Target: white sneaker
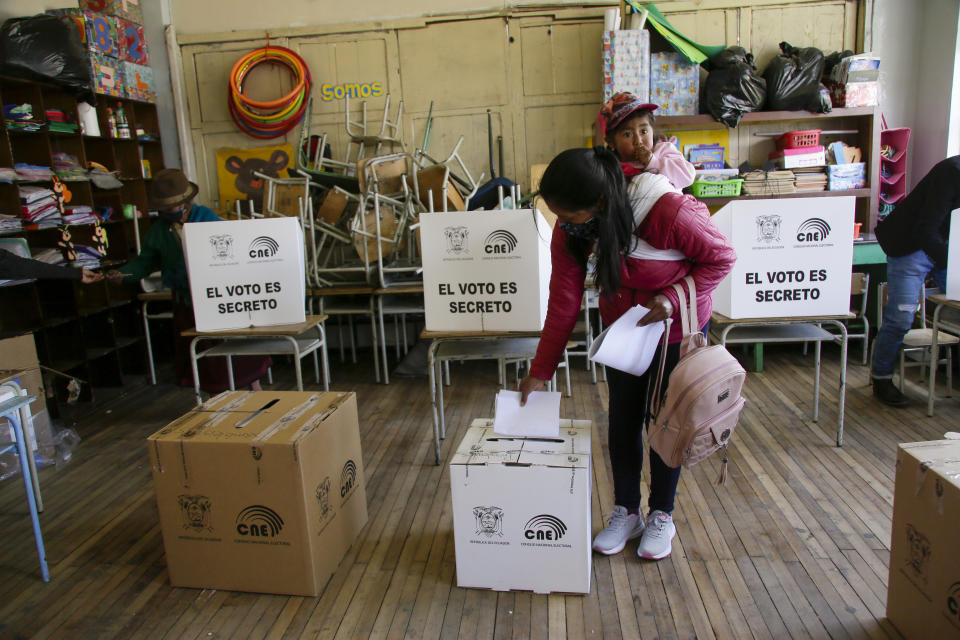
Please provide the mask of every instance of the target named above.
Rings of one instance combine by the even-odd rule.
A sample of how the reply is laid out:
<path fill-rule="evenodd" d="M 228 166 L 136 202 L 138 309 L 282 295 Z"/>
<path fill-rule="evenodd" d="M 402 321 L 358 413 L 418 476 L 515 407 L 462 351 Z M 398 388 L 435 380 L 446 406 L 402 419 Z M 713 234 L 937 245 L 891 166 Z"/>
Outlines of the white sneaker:
<path fill-rule="evenodd" d="M 661 559 L 670 555 L 672 550 L 672 540 L 677 532 L 671 515 L 659 510 L 654 510 L 648 515 L 642 537 L 637 552 L 639 557 L 647 559 Z"/>
<path fill-rule="evenodd" d="M 626 507 L 616 506 L 611 515 L 607 526 L 595 538 L 593 542 L 593 550 L 606 555 L 616 554 L 623 550 L 627 541 L 642 535 L 644 528 L 644 522 L 638 514 L 628 514 Z"/>

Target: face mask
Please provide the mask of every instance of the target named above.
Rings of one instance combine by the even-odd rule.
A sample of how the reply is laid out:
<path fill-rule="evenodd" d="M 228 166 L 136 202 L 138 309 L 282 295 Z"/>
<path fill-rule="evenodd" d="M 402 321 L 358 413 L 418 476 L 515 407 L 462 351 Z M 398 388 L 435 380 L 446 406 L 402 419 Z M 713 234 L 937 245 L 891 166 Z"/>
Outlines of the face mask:
<path fill-rule="evenodd" d="M 180 222 L 183 216 L 183 210 L 179 209 L 174 210 L 164 210 L 158 211 L 158 215 L 160 219 L 165 220 L 172 224 Z"/>
<path fill-rule="evenodd" d="M 584 240 L 595 240 L 599 235 L 598 220 L 594 217 L 583 223 L 559 223 L 559 225 L 564 232 L 573 237 Z"/>

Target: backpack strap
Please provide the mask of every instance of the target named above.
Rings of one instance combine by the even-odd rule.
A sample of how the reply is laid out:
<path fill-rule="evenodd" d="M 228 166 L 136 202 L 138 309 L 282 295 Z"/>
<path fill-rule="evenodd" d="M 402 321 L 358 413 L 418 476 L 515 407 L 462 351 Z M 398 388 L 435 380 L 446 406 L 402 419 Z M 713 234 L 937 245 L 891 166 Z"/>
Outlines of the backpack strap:
<path fill-rule="evenodd" d="M 680 352 L 681 357 L 695 348 L 706 346 L 706 338 L 700 331 L 697 308 L 696 289 L 693 278 L 688 275 L 681 281 L 676 282 L 672 286 L 678 295 L 681 319 L 682 337 Z M 680 282 L 685 282 L 690 293 L 690 297 L 688 301 Z"/>
<path fill-rule="evenodd" d="M 662 393 L 662 385 L 664 376 L 666 356 L 671 323 L 671 319 L 664 319 L 664 328 L 661 345 L 661 352 L 658 365 L 658 369 L 656 377 L 654 381 L 653 390 L 648 402 L 647 421 L 657 416 L 661 410 L 663 402 Z"/>

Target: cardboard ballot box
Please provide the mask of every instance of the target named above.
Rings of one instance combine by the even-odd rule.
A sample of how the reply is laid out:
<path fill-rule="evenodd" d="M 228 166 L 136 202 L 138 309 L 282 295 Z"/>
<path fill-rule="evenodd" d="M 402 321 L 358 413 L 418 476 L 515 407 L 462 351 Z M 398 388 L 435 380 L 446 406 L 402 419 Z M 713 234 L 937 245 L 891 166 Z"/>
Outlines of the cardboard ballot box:
<path fill-rule="evenodd" d="M 591 425 L 590 421 L 560 420 L 560 438 L 524 438 L 497 436 L 493 431 L 493 420 L 477 419 L 469 428 L 450 464 L 458 586 L 508 590 L 531 590 L 538 593 L 561 592 L 588 593 L 590 589 L 591 563 L 591 471 L 590 467 Z"/>
<path fill-rule="evenodd" d="M 850 196 L 793 199 L 734 200 L 715 213 L 712 219 L 735 247 L 737 260 L 732 270 L 714 292 L 712 309 L 730 318 L 799 317 L 821 315 L 839 315 L 849 313 L 855 198 Z"/>
<path fill-rule="evenodd" d="M 171 585 L 310 596 L 318 595 L 367 520 L 366 502 L 355 393 L 335 392 L 236 392 L 221 393 L 149 437 L 148 444 L 162 533 Z"/>
<path fill-rule="evenodd" d="M 960 639 L 960 556 L 957 552 L 957 542 L 960 537 L 960 440 L 941 440 L 900 444 L 897 453 L 887 605 L 887 617 L 907 639 L 935 638 L 939 640 Z"/>
<path fill-rule="evenodd" d="M 302 231 L 297 218 L 271 218 L 265 219 L 193 223 L 184 225 L 184 252 L 189 275 L 196 329 L 201 332 L 304 322 L 305 318 L 304 244 Z"/>
<path fill-rule="evenodd" d="M 549 295 L 551 227 L 537 210 L 512 210 L 508 211 L 470 211 L 420 214 L 421 225 L 426 329 L 432 331 L 538 331 L 542 329 Z"/>

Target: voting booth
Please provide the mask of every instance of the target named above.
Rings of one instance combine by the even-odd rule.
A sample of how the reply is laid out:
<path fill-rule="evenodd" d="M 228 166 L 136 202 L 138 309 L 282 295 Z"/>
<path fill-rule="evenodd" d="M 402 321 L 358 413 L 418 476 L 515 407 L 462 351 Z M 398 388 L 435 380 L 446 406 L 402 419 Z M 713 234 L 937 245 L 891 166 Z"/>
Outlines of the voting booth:
<path fill-rule="evenodd" d="M 197 332 L 206 332 L 250 327 L 299 323 L 305 320 L 304 244 L 302 231 L 297 218 L 271 218 L 267 219 L 226 221 L 185 224 L 183 233 L 184 253 L 188 270 Z"/>
<path fill-rule="evenodd" d="M 713 220 L 734 246 L 738 258 L 732 270 L 714 291 L 713 310 L 732 319 L 840 315 L 849 313 L 855 205 L 853 196 L 785 199 L 734 200 L 714 214 Z"/>
<path fill-rule="evenodd" d="M 946 278 L 946 290 L 945 294 L 948 299 L 955 300 L 960 300 L 960 209 L 956 209 L 951 214 L 951 222 L 949 238 L 947 271 Z"/>
<path fill-rule="evenodd" d="M 529 590 L 539 593 L 561 592 L 589 593 L 592 556 L 591 543 L 591 421 L 562 419 L 557 438 L 531 438 L 500 436 L 494 433 L 493 420 L 477 419 L 468 429 L 450 464 L 450 473 L 458 586 L 504 590 Z"/>
<path fill-rule="evenodd" d="M 420 215 L 424 288 L 426 329 L 432 331 L 538 331 L 542 329 L 549 295 L 551 227 L 537 210 L 424 213 Z"/>

